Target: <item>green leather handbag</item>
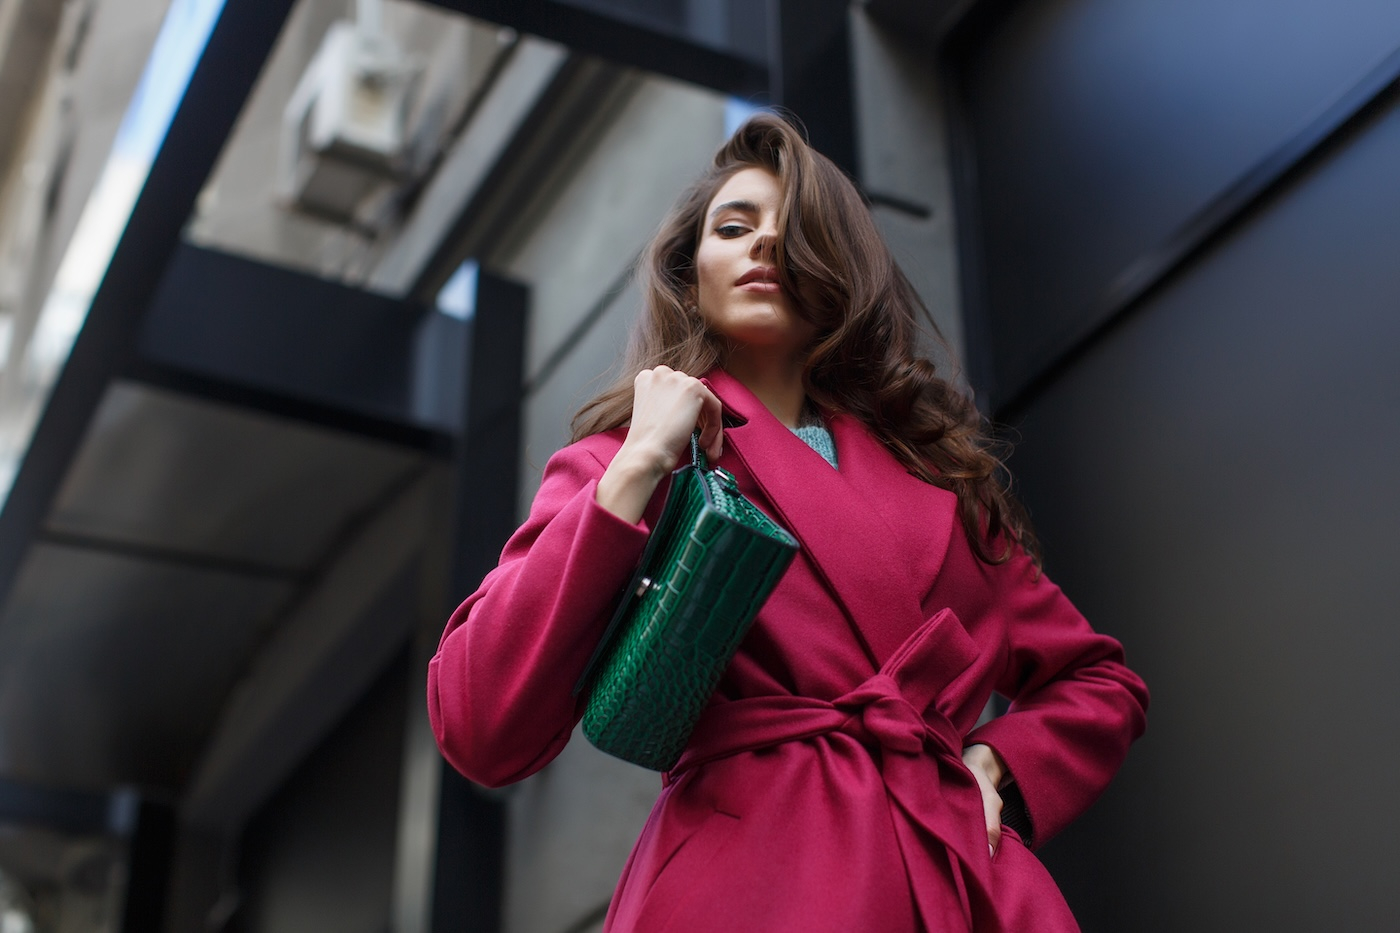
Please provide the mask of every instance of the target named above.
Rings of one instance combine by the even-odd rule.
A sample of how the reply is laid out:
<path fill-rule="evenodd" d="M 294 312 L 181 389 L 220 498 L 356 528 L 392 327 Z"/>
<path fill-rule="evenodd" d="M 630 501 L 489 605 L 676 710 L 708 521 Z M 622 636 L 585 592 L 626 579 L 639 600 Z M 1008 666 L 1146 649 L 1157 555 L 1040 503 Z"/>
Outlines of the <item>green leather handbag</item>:
<path fill-rule="evenodd" d="M 673 472 L 670 490 L 640 563 L 607 630 L 574 689 L 575 695 L 588 691 L 582 727 L 587 738 L 604 752 L 657 771 L 669 770 L 679 758 L 698 719 L 756 615 L 799 549 L 798 541 L 739 492 L 734 477 L 722 468 L 709 469 L 695 434 L 691 439 L 692 463 Z"/>

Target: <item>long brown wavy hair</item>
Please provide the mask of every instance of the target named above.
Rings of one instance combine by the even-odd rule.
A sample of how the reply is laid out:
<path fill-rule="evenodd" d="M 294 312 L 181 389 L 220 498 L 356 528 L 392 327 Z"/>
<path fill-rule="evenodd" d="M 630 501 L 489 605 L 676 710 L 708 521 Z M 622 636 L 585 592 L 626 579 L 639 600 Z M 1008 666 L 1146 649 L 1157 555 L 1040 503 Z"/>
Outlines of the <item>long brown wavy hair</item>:
<path fill-rule="evenodd" d="M 974 552 L 986 563 L 1004 563 L 1017 543 L 1039 564 L 1039 546 L 1022 507 L 1010 494 L 1000 452 L 1004 448 L 969 397 L 935 372 L 934 363 L 918 355 L 916 314 L 929 315 L 894 260 L 857 188 L 835 164 L 809 146 L 799 129 L 780 116 L 764 113 L 751 117 L 717 153 L 710 167 L 682 196 L 666 218 L 639 263 L 637 277 L 644 299 L 618 380 L 581 408 L 573 420 L 574 440 L 622 425 L 630 419 L 635 373 L 661 364 L 697 376 L 723 363 L 723 344 L 690 309 L 696 289 L 694 260 L 711 198 L 730 176 L 750 166 L 767 169 L 778 178 L 783 197 L 777 224 L 776 266 L 784 288 L 797 299 L 798 313 L 815 325 L 818 332 L 805 360 L 804 385 L 809 399 L 831 412 L 845 412 L 861 420 L 916 477 L 956 493 L 962 525 Z"/>

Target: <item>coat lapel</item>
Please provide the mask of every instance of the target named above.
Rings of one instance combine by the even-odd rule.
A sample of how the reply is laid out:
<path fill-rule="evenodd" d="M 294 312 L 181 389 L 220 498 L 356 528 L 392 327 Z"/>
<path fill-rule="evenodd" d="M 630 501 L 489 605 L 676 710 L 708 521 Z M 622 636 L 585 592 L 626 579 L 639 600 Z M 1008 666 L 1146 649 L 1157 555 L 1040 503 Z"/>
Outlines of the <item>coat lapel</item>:
<path fill-rule="evenodd" d="M 929 484 L 910 473 L 858 419 L 848 415 L 837 415 L 830 420 L 838 450 L 850 451 L 848 459 L 840 460 L 843 474 L 853 486 L 865 493 L 866 498 L 894 530 L 910 585 L 921 584 L 924 589 L 914 594 L 919 601 L 932 586 L 946 555 L 951 533 L 961 533 L 956 505 L 956 494 Z"/>
<path fill-rule="evenodd" d="M 838 414 L 830 423 L 841 470 L 835 470 L 769 412 L 740 382 L 718 369 L 705 379 L 737 421 L 726 430 L 724 461 L 734 456 L 771 504 L 778 519 L 799 539 L 807 556 L 843 608 L 867 650 L 874 667 L 879 668 L 924 621 L 920 600 L 941 565 L 953 512 L 943 497 L 950 495 L 911 476 L 856 419 Z"/>

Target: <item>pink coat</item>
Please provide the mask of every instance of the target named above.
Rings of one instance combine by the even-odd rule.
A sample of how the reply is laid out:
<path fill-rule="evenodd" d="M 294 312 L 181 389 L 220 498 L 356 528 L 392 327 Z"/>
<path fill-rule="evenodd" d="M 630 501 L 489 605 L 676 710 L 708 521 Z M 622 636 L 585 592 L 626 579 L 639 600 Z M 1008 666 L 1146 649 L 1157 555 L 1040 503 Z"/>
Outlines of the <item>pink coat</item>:
<path fill-rule="evenodd" d="M 803 549 L 760 614 L 676 768 L 664 777 L 660 796 L 619 880 L 607 921 L 610 931 L 765 931 L 769 933 L 1076 930 L 1075 923 L 1054 881 L 1013 831 L 990 856 L 978 789 L 959 756 L 966 744 L 985 743 L 1002 755 L 1026 803 L 1037 845 L 1053 836 L 1097 798 L 1146 724 L 1147 689 L 1124 664 L 1120 643 L 1094 632 L 1057 587 L 1021 558 L 993 567 L 974 558 L 955 513 L 955 496 L 912 477 L 855 419 L 840 415 L 830 421 L 841 467 L 835 471 L 729 375 L 717 370 L 707 379 L 727 410 L 723 465 L 735 475 L 743 492 L 797 535 Z M 640 556 L 664 494 L 664 483 L 639 525 L 628 524 L 596 505 L 595 486 L 626 434 L 622 428 L 575 443 L 551 458 L 529 518 L 506 546 L 499 565 L 451 617 L 429 672 L 429 710 L 446 759 L 470 779 L 493 786 L 520 780 L 543 767 L 562 749 L 582 711 L 571 692 Z M 1013 700 L 1008 714 L 974 729 L 993 690 Z"/>

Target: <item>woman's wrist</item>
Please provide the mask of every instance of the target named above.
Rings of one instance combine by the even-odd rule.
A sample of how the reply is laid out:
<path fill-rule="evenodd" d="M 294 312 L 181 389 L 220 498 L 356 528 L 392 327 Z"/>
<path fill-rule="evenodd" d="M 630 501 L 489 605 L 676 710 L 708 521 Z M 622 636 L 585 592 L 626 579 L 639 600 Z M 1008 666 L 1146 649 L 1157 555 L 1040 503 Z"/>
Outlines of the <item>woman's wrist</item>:
<path fill-rule="evenodd" d="M 1000 788 L 1007 780 L 1009 773 L 1004 761 L 994 749 L 984 744 L 974 744 L 964 749 L 962 755 L 963 762 L 970 768 L 975 767 L 980 768 L 990 781 L 994 788 Z"/>
<path fill-rule="evenodd" d="M 599 505 L 630 524 L 639 521 L 657 486 L 673 464 L 666 462 L 655 453 L 639 446 L 629 449 L 626 443 L 614 458 L 599 481 L 595 498 Z"/>

